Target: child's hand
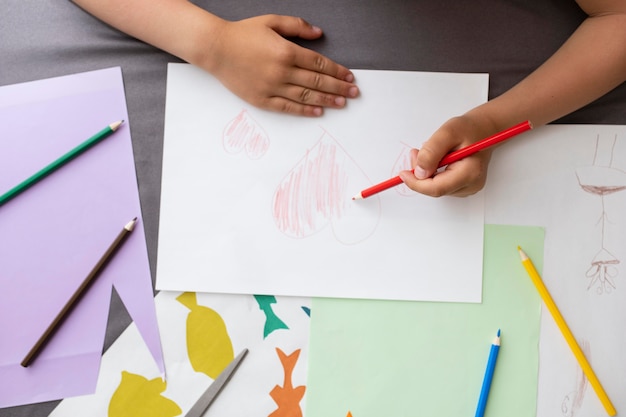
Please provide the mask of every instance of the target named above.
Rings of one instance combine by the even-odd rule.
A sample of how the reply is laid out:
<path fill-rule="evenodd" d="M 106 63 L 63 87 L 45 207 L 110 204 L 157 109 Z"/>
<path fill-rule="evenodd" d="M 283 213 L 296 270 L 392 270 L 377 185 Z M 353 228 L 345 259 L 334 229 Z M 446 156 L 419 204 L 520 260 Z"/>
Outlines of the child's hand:
<path fill-rule="evenodd" d="M 403 171 L 399 174 L 406 185 L 416 192 L 435 197 L 447 195 L 462 197 L 471 195 L 479 191 L 484 187 L 486 179 L 491 150 L 487 149 L 449 165 L 442 172 L 437 172 L 437 168 L 441 160 L 446 154 L 469 145 L 491 135 L 497 131 L 489 122 L 482 123 L 468 115 L 451 118 L 439 128 L 423 145 L 419 151 L 414 148 L 411 152 L 411 165 L 415 170 L 415 174 L 410 170 Z"/>
<path fill-rule="evenodd" d="M 206 43 L 207 53 L 205 61 L 198 64 L 215 76 L 229 89 L 241 98 L 258 107 L 275 111 L 308 116 L 321 116 L 324 107 L 339 108 L 346 106 L 346 98 L 357 97 L 358 89 L 354 83 L 354 76 L 348 69 L 313 51 L 299 46 L 283 37 L 298 37 L 306 39 L 316 39 L 322 35 L 322 31 L 299 18 L 275 15 L 266 15 L 235 22 L 224 22 L 219 30 L 212 32 L 218 36 Z"/>

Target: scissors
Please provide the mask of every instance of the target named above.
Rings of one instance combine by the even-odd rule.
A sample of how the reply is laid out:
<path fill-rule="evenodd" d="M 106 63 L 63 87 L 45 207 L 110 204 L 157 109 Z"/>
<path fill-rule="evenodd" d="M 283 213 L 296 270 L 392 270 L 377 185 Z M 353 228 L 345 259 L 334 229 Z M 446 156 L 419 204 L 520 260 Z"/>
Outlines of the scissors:
<path fill-rule="evenodd" d="M 206 411 L 219 394 L 224 387 L 229 381 L 247 354 L 249 349 L 246 348 L 237 355 L 231 362 L 218 376 L 187 413 L 184 417 L 202 417 Z"/>

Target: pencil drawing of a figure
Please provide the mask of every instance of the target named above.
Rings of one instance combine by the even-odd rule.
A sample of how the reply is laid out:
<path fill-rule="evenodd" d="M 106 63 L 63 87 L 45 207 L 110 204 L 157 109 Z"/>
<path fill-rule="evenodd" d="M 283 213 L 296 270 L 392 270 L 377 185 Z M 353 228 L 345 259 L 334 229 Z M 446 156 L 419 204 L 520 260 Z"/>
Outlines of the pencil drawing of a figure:
<path fill-rule="evenodd" d="M 582 369 L 577 365 L 575 388 L 565 396 L 561 404 L 561 409 L 563 417 L 575 417 L 582 405 L 586 390 L 588 385 L 588 381 Z M 581 348 L 586 358 L 591 360 L 590 353 L 590 345 L 588 340 L 583 339 L 581 342 Z"/>
<path fill-rule="evenodd" d="M 609 293 L 616 289 L 615 279 L 618 275 L 617 265 L 621 262 L 606 248 L 606 241 L 608 233 L 608 223 L 612 223 L 606 212 L 606 196 L 626 189 L 626 172 L 617 168 L 613 167 L 613 159 L 614 149 L 617 142 L 617 135 L 610 141 L 601 141 L 598 134 L 596 141 L 594 156 L 592 165 L 576 168 L 576 175 L 580 186 L 584 191 L 600 197 L 601 205 L 601 215 L 598 221 L 601 236 L 600 249 L 591 261 L 591 265 L 585 274 L 589 279 L 588 290 L 594 287 L 598 294 Z"/>

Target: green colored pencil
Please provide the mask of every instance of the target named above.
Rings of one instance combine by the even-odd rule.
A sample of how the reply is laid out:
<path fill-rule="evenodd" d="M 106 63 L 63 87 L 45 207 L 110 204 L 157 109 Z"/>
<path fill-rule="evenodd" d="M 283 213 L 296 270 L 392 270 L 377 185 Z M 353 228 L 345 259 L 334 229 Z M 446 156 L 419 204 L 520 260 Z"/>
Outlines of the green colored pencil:
<path fill-rule="evenodd" d="M 0 206 L 1 206 L 42 179 L 72 160 L 116 131 L 123 122 L 123 120 L 112 123 L 79 145 L 54 161 L 42 169 L 31 176 L 0 196 Z"/>

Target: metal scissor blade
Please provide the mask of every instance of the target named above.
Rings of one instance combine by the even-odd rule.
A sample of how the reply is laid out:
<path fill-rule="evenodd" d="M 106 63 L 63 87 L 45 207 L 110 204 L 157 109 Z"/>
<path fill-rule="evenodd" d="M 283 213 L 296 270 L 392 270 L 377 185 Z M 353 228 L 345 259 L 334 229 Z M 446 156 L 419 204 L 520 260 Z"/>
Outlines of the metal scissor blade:
<path fill-rule="evenodd" d="M 236 356 L 231 362 L 218 376 L 187 413 L 185 417 L 202 417 L 211 404 L 231 378 L 248 352 L 247 347 Z"/>

